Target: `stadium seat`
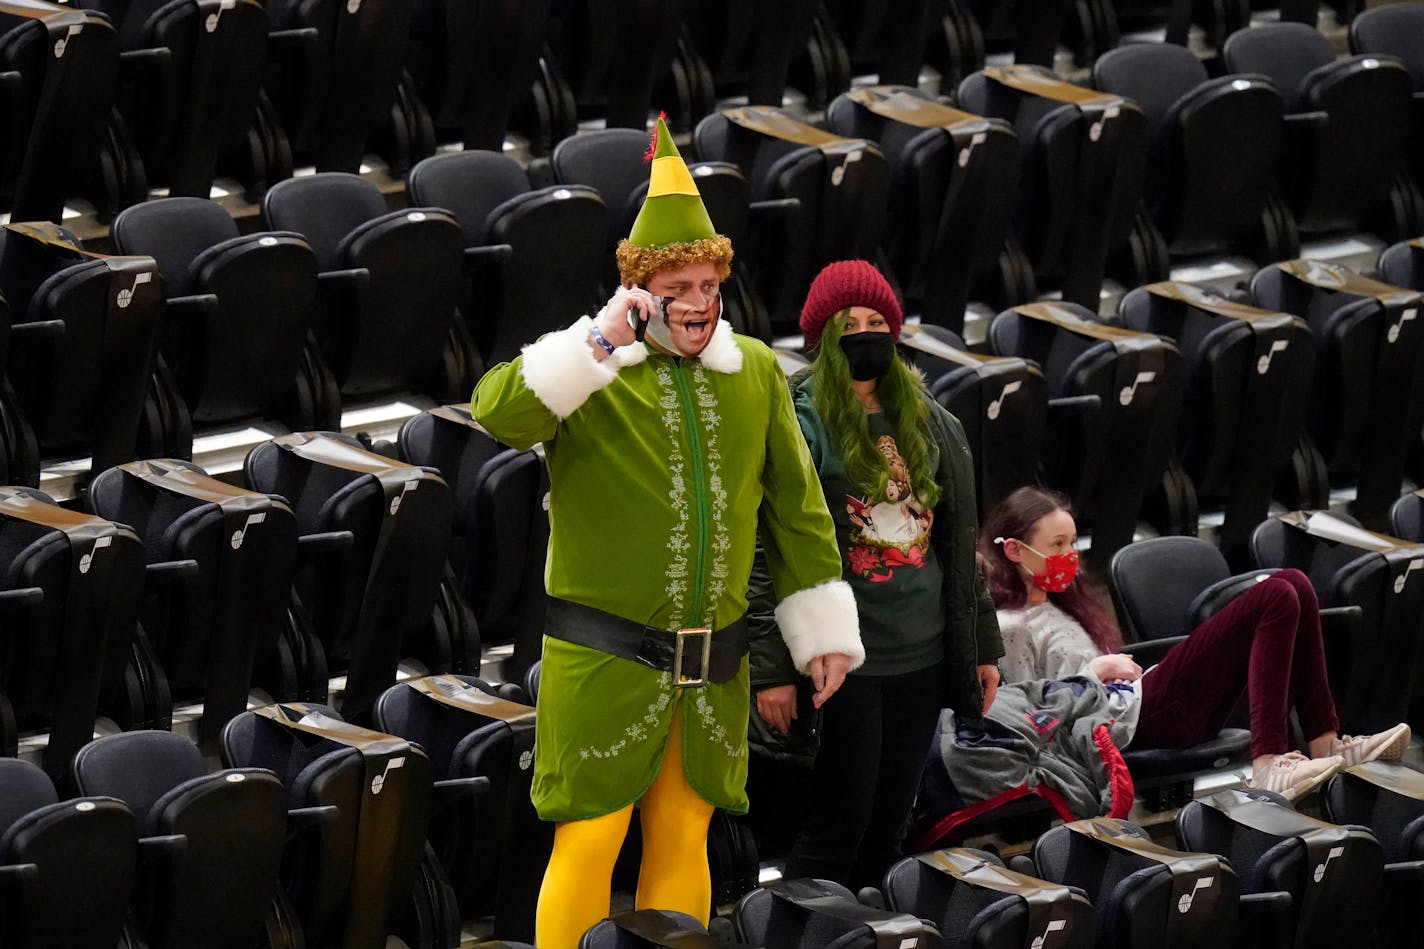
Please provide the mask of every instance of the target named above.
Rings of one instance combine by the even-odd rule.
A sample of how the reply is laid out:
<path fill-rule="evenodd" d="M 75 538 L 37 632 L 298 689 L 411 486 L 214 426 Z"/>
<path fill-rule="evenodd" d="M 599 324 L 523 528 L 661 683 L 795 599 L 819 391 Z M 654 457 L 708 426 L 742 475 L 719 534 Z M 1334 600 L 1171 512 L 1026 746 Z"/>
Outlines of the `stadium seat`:
<path fill-rule="evenodd" d="M 742 897 L 736 904 L 734 922 L 738 939 L 750 945 L 785 947 L 789 949 L 871 949 L 878 946 L 916 946 L 922 949 L 935 949 L 943 945 L 940 932 L 933 924 L 908 913 L 876 909 L 858 902 L 849 889 L 830 881 L 809 879 L 778 880 L 756 888 Z"/>
<path fill-rule="evenodd" d="M 1188 368 L 1178 438 L 1178 458 L 1193 484 L 1199 507 L 1224 513 L 1217 544 L 1238 569 L 1246 564 L 1245 547 L 1250 530 L 1267 516 L 1276 481 L 1303 433 L 1315 362 L 1315 343 L 1306 324 L 1300 318 L 1246 306 L 1187 283 L 1163 282 L 1131 290 L 1120 302 L 1118 316 L 1127 328 L 1174 339 Z M 1189 523 L 1169 524 L 1181 532 L 1195 531 L 1195 518 Z"/>
<path fill-rule="evenodd" d="M 1052 884 L 1006 869 L 999 859 L 986 851 L 955 848 L 906 857 L 888 869 L 883 887 L 887 909 L 912 914 L 935 923 L 942 933 L 954 933 L 955 945 L 980 949 L 1020 949 L 1025 946 L 1048 944 L 1053 933 L 1052 945 L 1064 949 L 1091 949 L 1096 944 L 1094 910 L 1086 895 L 1076 888 Z"/>
<path fill-rule="evenodd" d="M 983 29 L 987 49 L 993 53 L 1011 52 L 1014 64 L 1052 66 L 1072 0 L 1051 0 L 1044 2 L 1021 0 L 1006 3 L 1001 0 L 967 0 L 967 5 Z"/>
<path fill-rule="evenodd" d="M 811 19 L 809 34 L 793 55 L 788 76 L 788 86 L 801 93 L 809 110 L 823 110 L 836 96 L 850 87 L 853 76 L 848 51 L 837 33 L 824 5 L 818 3 Z"/>
<path fill-rule="evenodd" d="M 728 946 L 744 949 L 749 947 L 708 933 L 698 919 L 684 913 L 669 910 L 645 909 L 616 913 L 591 927 L 580 940 L 578 949 L 661 949 L 667 947 L 681 949 L 721 949 Z"/>
<path fill-rule="evenodd" d="M 915 0 L 896 2 L 889 0 L 827 0 L 826 5 L 831 21 L 846 47 L 854 76 L 874 74 L 879 84 L 915 86 L 919 81 L 930 11 L 934 5 L 932 0 Z"/>
<path fill-rule="evenodd" d="M 1382 252 L 1378 264 L 1381 278 L 1384 282 L 1397 286 L 1424 291 L 1424 236 L 1392 245 Z"/>
<path fill-rule="evenodd" d="M 1268 203 L 1277 170 L 1283 107 L 1280 94 L 1265 77 L 1246 75 L 1211 77 L 1196 54 L 1179 45 L 1140 43 L 1112 49 L 1093 63 L 1093 82 L 1096 88 L 1131 99 L 1146 114 L 1148 143 L 1144 210 L 1164 241 L 1171 261 L 1234 252 L 1259 258 L 1259 264 L 1299 255 L 1295 234 Z M 1150 281 L 1164 262 L 1156 260 L 1150 237 L 1142 236 L 1140 221 L 1131 238 L 1131 272 L 1125 279 L 1134 286 Z"/>
<path fill-rule="evenodd" d="M 707 65 L 717 99 L 744 97 L 748 105 L 781 106 L 786 92 L 788 74 L 794 53 L 808 42 L 817 5 L 816 0 L 777 0 L 769 3 L 762 0 L 686 0 L 684 20 L 688 36 L 696 52 Z"/>
<path fill-rule="evenodd" d="M 967 77 L 959 86 L 959 106 L 975 114 L 1002 119 L 1012 125 L 1019 139 L 1019 192 L 1015 213 L 1015 231 L 1039 280 L 1039 291 L 1059 290 L 1064 300 L 1098 311 L 1108 255 L 1127 239 L 1143 188 L 1147 148 L 1147 121 L 1139 107 L 1119 95 L 1090 90 L 1061 81 L 1045 67 L 1019 66 L 991 67 Z"/>
<path fill-rule="evenodd" d="M 423 634 L 438 600 L 452 516 L 451 489 L 434 471 L 402 464 L 361 449 L 353 439 L 331 433 L 296 433 L 261 444 L 248 455 L 244 467 L 245 482 L 255 490 L 287 498 L 303 535 L 316 535 L 303 543 L 295 587 L 301 612 L 321 642 L 332 672 L 347 671 L 341 706 L 343 718 L 353 722 L 369 721 L 372 705 L 383 690 L 396 681 L 397 664 Z M 442 657 L 465 654 L 472 644 L 463 641 L 426 647 L 418 657 L 434 672 Z"/>
<path fill-rule="evenodd" d="M 221 206 L 202 198 L 168 198 L 149 201 L 125 210 L 115 220 L 110 233 L 119 253 L 148 255 L 156 259 L 167 293 L 165 312 L 174 325 L 161 352 L 195 430 L 207 432 L 257 423 L 291 431 L 340 427 L 340 396 L 334 379 L 310 339 L 318 288 L 317 259 L 307 239 L 291 232 L 259 232 L 240 236 L 237 224 Z"/>
<path fill-rule="evenodd" d="M 1415 693 L 1424 681 L 1424 640 L 1420 633 L 1424 606 L 1424 576 L 1413 577 L 1424 551 L 1424 545 L 1366 531 L 1350 521 L 1325 512 L 1291 512 L 1264 521 L 1251 535 L 1252 558 L 1260 567 L 1294 567 L 1308 575 L 1322 608 L 1359 607 L 1359 622 L 1326 636 L 1325 649 L 1329 678 L 1343 732 L 1366 735 L 1406 719 L 1423 725 L 1415 710 L 1424 704 Z"/>
<path fill-rule="evenodd" d="M 1047 483 L 1073 499 L 1080 526 L 1091 532 L 1090 561 L 1104 566 L 1115 551 L 1131 541 L 1145 499 L 1164 479 L 1175 444 L 1185 370 L 1180 352 L 1172 342 L 1161 337 L 1096 323 L 1092 312 L 1070 303 L 1042 303 L 1019 306 L 999 314 L 989 327 L 989 342 L 993 353 L 1032 360 L 1043 369 L 1049 396 L 1043 464 Z"/>
<path fill-rule="evenodd" d="M 0 394 L 1 449 L 8 464 L 7 483 L 39 484 L 40 468 L 86 456 L 91 463 L 77 475 L 78 494 L 91 474 L 140 456 L 154 439 L 158 401 L 152 388 L 160 335 L 163 291 L 154 260 L 147 257 L 117 257 L 86 252 L 70 231 L 44 222 L 7 224 L 0 234 L 0 287 L 11 313 L 7 374 L 13 393 Z"/>
<path fill-rule="evenodd" d="M 273 772 L 252 768 L 229 769 L 210 773 L 196 744 L 172 732 L 143 730 L 111 735 L 89 743 L 74 755 L 73 777 L 81 795 L 103 795 L 125 802 L 138 824 L 140 853 L 134 898 L 137 929 L 150 949 L 184 949 L 200 945 L 208 949 L 246 949 L 256 942 L 278 888 L 278 870 L 287 828 L 285 791 Z"/>
<path fill-rule="evenodd" d="M 44 949 L 61 946 L 71 949 L 111 949 L 122 944 L 136 864 L 137 834 L 134 816 L 122 802 L 108 797 L 59 800 L 49 776 L 27 760 L 0 759 L 0 877 L 3 881 L 7 944 L 22 949 Z"/>
<path fill-rule="evenodd" d="M 835 259 L 876 259 L 884 224 L 889 172 L 883 153 L 870 141 L 840 137 L 803 123 L 780 110 L 767 107 L 728 108 L 701 121 L 694 132 L 694 146 L 700 159 L 733 162 L 750 181 L 752 202 L 746 244 L 737 251 L 746 257 L 756 286 L 770 313 L 774 332 L 794 332 L 805 295 L 816 272 Z"/>
<path fill-rule="evenodd" d="M 244 490 L 210 477 L 196 465 L 167 458 L 131 463 L 105 471 L 95 479 L 87 496 L 90 507 L 101 516 L 128 525 L 141 537 L 149 564 L 142 616 L 145 631 L 166 674 L 174 699 L 204 703 L 197 734 L 204 747 L 215 748 L 222 725 L 246 708 L 250 689 L 256 682 L 281 701 L 325 695 L 324 666 L 300 662 L 316 645 L 300 641 L 300 632 L 287 620 L 291 586 L 297 566 L 297 523 L 290 507 L 280 498 Z"/>
<path fill-rule="evenodd" d="M 300 920 L 307 946 L 340 946 L 352 949 L 385 949 L 394 918 L 418 886 L 433 784 L 430 760 L 421 749 L 399 738 L 349 725 L 326 706 L 305 704 L 262 706 L 233 718 L 221 734 L 224 766 L 272 770 L 285 788 L 291 832 L 282 856 L 281 882 Z"/>
<path fill-rule="evenodd" d="M 1408 72 L 1395 58 L 1364 54 L 1338 59 L 1330 41 L 1311 24 L 1281 22 L 1242 29 L 1227 39 L 1221 53 L 1228 72 L 1265 74 L 1280 91 L 1286 105 L 1279 171 L 1281 192 L 1303 235 L 1370 230 L 1389 241 L 1409 236 L 1423 223 L 1412 216 L 1398 218 L 1391 207 L 1391 191 L 1402 168 L 1409 120 L 1412 83 Z M 1359 161 L 1359 155 L 1370 155 L 1368 163 Z"/>
<path fill-rule="evenodd" d="M 1001 254 L 1012 216 L 1018 176 L 1016 137 L 1007 123 L 961 112 L 924 97 L 908 86 L 858 87 L 836 98 L 827 110 L 827 125 L 837 134 L 877 141 L 890 167 L 890 186 L 886 215 L 893 225 L 885 229 L 882 239 L 885 254 L 903 290 L 908 311 L 919 314 L 922 320 L 961 333 L 972 284 L 991 270 Z M 1007 290 L 995 299 L 1009 298 Z"/>
<path fill-rule="evenodd" d="M 1424 337 L 1424 320 L 1417 319 L 1422 294 L 1364 278 L 1341 266 L 1307 260 L 1293 260 L 1262 268 L 1251 281 L 1251 293 L 1257 306 L 1301 316 L 1316 339 L 1317 368 L 1311 390 L 1308 427 L 1333 485 L 1356 484 L 1352 513 L 1370 526 L 1382 526 L 1387 506 L 1399 495 L 1411 432 L 1417 436 L 1418 419 L 1413 393 Z M 1321 503 L 1318 497 L 1293 503 L 1308 505 Z"/>
<path fill-rule="evenodd" d="M 983 68 L 985 56 L 985 41 L 983 31 L 965 0 L 935 0 L 931 5 L 930 15 L 931 23 L 926 35 L 925 58 L 926 64 L 938 71 L 941 77 L 941 88 L 946 90 L 956 88 L 966 75 Z"/>
<path fill-rule="evenodd" d="M 457 318 L 460 271 L 460 228 L 449 212 L 433 207 L 414 207 L 390 212 L 376 184 L 349 173 L 325 173 L 282 181 L 267 191 L 262 203 L 262 215 L 270 228 L 303 234 L 315 252 L 321 288 L 314 326 L 320 353 L 335 376 L 344 407 L 414 392 L 442 404 L 468 395 L 476 376 L 473 352 Z"/>
<path fill-rule="evenodd" d="M 448 209 L 459 223 L 466 263 L 465 290 L 459 301 L 466 328 L 486 366 L 513 358 L 521 347 L 549 331 L 569 325 L 581 315 L 596 313 L 607 298 L 601 283 L 601 248 L 606 237 L 608 209 L 594 190 L 583 186 L 559 185 L 531 190 L 526 173 L 510 158 L 498 153 L 472 151 L 439 155 L 421 162 L 409 172 L 408 191 L 412 201 Z M 469 397 L 472 383 L 442 401 L 448 403 Z"/>
<path fill-rule="evenodd" d="M 581 119 L 602 118 L 608 127 L 646 129 L 653 106 L 652 97 L 653 82 L 667 70 L 674 56 L 681 25 L 681 4 L 670 4 L 655 0 L 555 0 L 551 5 L 548 32 L 549 46 L 572 90 Z"/>
<path fill-rule="evenodd" d="M 1395 536 L 1417 543 L 1424 543 L 1424 489 L 1404 494 L 1392 504 L 1389 512 L 1390 528 Z"/>
<path fill-rule="evenodd" d="M 504 939 L 532 940 L 539 884 L 552 846 L 553 826 L 540 820 L 530 800 L 534 730 L 534 708 L 501 697 L 494 687 L 474 677 L 432 676 L 408 680 L 385 691 L 375 706 L 375 719 L 379 729 L 419 744 L 430 758 L 434 772 L 451 790 L 436 796 L 428 837 L 450 878 L 464 916 L 472 918 L 494 915 L 494 935 Z M 469 791 L 475 784 L 485 789 L 476 794 Z"/>
<path fill-rule="evenodd" d="M 402 459 L 438 471 L 451 488 L 455 506 L 449 561 L 461 596 L 473 612 L 482 644 L 513 643 L 513 651 L 503 667 L 503 677 L 514 683 L 539 657 L 542 647 L 546 598 L 543 572 L 548 536 L 548 516 L 544 504 L 549 484 L 542 460 L 534 450 L 521 451 L 504 447 L 471 420 L 468 405 L 437 407 L 406 420 L 397 439 Z"/>
<path fill-rule="evenodd" d="M 1356 54 L 1381 54 L 1397 57 L 1408 71 L 1412 80 L 1412 105 L 1406 151 L 1406 166 L 1412 177 L 1416 189 L 1424 190 L 1424 9 L 1415 4 L 1397 4 L 1386 8 L 1382 6 L 1362 11 L 1350 21 L 1350 50 Z"/>
<path fill-rule="evenodd" d="M 1383 861 L 1380 843 L 1368 829 L 1359 826 L 1330 824 L 1297 812 L 1269 793 L 1228 790 L 1189 803 L 1178 814 L 1175 827 L 1181 845 L 1191 850 L 1221 855 L 1235 869 L 1242 895 L 1242 924 L 1257 941 L 1242 939 L 1239 944 L 1291 946 L 1295 949 L 1324 949 L 1367 938 L 1377 916 Z M 1280 894 L 1256 904 L 1253 896 Z M 1257 915 L 1257 904 L 1266 909 Z"/>

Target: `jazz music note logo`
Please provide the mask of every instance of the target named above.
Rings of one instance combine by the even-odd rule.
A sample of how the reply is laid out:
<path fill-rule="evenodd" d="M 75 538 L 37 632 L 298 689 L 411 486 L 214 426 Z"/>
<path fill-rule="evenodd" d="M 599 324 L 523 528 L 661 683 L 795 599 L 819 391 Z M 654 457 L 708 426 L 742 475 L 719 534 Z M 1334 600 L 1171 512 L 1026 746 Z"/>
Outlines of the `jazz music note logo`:
<path fill-rule="evenodd" d="M 1320 883 L 1324 876 L 1327 868 L 1330 861 L 1337 857 L 1342 856 L 1345 848 L 1342 846 L 1330 848 L 1325 860 L 1313 870 L 1313 878 L 1316 883 Z"/>
<path fill-rule="evenodd" d="M 247 530 L 252 525 L 262 523 L 265 519 L 265 512 L 259 512 L 248 516 L 242 528 L 235 530 L 230 540 L 230 544 L 232 549 L 236 550 L 240 549 L 244 541 Z"/>
<path fill-rule="evenodd" d="M 968 146 L 959 153 L 957 160 L 958 166 L 962 168 L 967 167 L 971 157 L 973 149 L 987 140 L 987 134 L 983 132 L 979 132 L 974 134 L 971 138 Z"/>
<path fill-rule="evenodd" d="M 1407 583 L 1410 574 L 1413 570 L 1424 568 L 1424 558 L 1416 558 L 1410 562 L 1403 573 L 1396 577 L 1393 586 L 1394 592 L 1398 594 L 1402 593 Z"/>
<path fill-rule="evenodd" d="M 87 574 L 91 567 L 95 556 L 99 550 L 110 546 L 112 542 L 112 537 L 108 536 L 102 536 L 97 538 L 90 552 L 81 556 L 79 563 L 79 572 L 82 574 Z"/>
<path fill-rule="evenodd" d="M 401 493 L 391 500 L 389 510 L 392 516 L 396 515 L 400 507 L 405 494 L 416 489 L 418 485 L 418 480 L 411 480 L 404 483 Z"/>
<path fill-rule="evenodd" d="M 1272 344 L 1268 353 L 1259 358 L 1257 365 L 1257 373 L 1264 376 L 1269 370 L 1273 358 L 1276 353 L 1286 350 L 1289 345 L 1289 340 L 1276 340 Z"/>
<path fill-rule="evenodd" d="M 1146 383 L 1151 383 L 1155 378 L 1155 372 L 1147 371 L 1138 373 L 1131 386 L 1122 388 L 1119 397 L 1120 404 L 1124 406 L 1129 406 L 1132 402 L 1135 396 L 1135 392 L 1139 385 Z"/>
<path fill-rule="evenodd" d="M 863 155 L 863 149 L 856 149 L 847 153 L 841 163 L 833 171 L 831 177 L 831 182 L 833 186 L 839 186 L 843 181 L 846 169 L 848 165 L 861 159 Z"/>
<path fill-rule="evenodd" d="M 56 41 L 54 45 L 53 50 L 56 59 L 62 58 L 67 48 L 69 39 L 79 34 L 83 28 L 83 24 L 69 26 L 65 36 Z"/>
<path fill-rule="evenodd" d="M 118 292 L 116 301 L 119 308 L 127 308 L 131 303 L 135 293 L 138 287 L 149 282 L 152 278 L 153 274 L 147 271 L 136 274 L 133 286 L 130 288 L 121 290 Z"/>
<path fill-rule="evenodd" d="M 1184 914 L 1189 912 L 1193 904 L 1196 893 L 1200 889 L 1205 889 L 1211 887 L 1214 881 L 1210 876 L 1200 878 L 1196 880 L 1190 893 L 1183 894 L 1179 899 L 1178 904 L 1179 913 Z"/>
<path fill-rule="evenodd" d="M 216 29 L 220 20 L 221 13 L 231 9 L 235 6 L 236 0 L 221 0 L 218 11 L 210 14 L 205 21 L 205 31 L 212 34 Z"/>
<path fill-rule="evenodd" d="M 1417 308 L 1411 307 L 1404 310 L 1396 323 L 1390 326 L 1387 334 L 1388 342 L 1392 344 L 1397 341 L 1405 323 L 1416 318 L 1417 314 Z"/>
<path fill-rule="evenodd" d="M 379 795 L 382 791 L 386 780 L 386 776 L 393 770 L 399 769 L 403 767 L 405 762 L 405 756 L 389 759 L 384 770 L 373 778 L 371 784 L 371 791 L 373 795 Z"/>
<path fill-rule="evenodd" d="M 1017 391 L 1021 388 L 1022 383 L 1019 379 L 1006 384 L 998 397 L 991 402 L 987 410 L 987 416 L 990 421 L 995 420 L 999 417 L 1005 398 Z"/>
<path fill-rule="evenodd" d="M 1043 934 L 1035 937 L 1031 943 L 1031 949 L 1043 949 L 1048 936 L 1052 933 L 1066 929 L 1067 920 L 1057 919 L 1054 920 L 1050 920 Z"/>

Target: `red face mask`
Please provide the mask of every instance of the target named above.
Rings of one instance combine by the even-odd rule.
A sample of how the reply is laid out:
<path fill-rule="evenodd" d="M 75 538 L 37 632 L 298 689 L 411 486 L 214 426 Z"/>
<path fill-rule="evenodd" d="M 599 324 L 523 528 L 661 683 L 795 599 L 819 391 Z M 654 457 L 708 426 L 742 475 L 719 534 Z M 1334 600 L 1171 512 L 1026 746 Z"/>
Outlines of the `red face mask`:
<path fill-rule="evenodd" d="M 1044 555 L 1021 541 L 1022 546 L 1044 559 L 1044 571 L 1031 574 L 1030 579 L 1036 587 L 1050 593 L 1061 593 L 1072 583 L 1078 570 L 1079 558 L 1077 551 L 1071 551 L 1064 554 Z"/>

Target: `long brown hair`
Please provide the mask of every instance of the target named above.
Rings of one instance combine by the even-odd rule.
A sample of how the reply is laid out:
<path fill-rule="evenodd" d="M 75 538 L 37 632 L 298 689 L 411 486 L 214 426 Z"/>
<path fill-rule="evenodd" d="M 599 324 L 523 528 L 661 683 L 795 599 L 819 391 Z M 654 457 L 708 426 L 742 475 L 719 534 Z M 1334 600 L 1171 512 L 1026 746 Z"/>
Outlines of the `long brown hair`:
<path fill-rule="evenodd" d="M 1043 488 L 1025 486 L 1014 491 L 1000 502 L 987 516 L 982 526 L 978 545 L 991 595 L 997 608 L 1002 610 L 1022 608 L 1027 598 L 1026 581 L 1018 564 L 1011 561 L 995 538 L 1026 540 L 1039 520 L 1059 510 L 1072 513 L 1068 498 Z M 1122 635 L 1115 618 L 1106 604 L 1105 590 L 1080 567 L 1077 577 L 1062 593 L 1048 593 L 1050 601 L 1076 620 L 1085 630 L 1096 646 L 1105 653 L 1117 652 L 1122 646 Z"/>

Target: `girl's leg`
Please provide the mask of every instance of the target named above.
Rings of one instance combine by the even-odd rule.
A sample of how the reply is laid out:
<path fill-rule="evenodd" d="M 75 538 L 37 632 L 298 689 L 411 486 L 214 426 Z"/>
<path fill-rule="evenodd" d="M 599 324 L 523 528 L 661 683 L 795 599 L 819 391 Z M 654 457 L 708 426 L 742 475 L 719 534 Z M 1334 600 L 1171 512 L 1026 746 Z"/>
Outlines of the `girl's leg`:
<path fill-rule="evenodd" d="M 643 849 L 635 906 L 639 909 L 651 908 L 678 911 L 699 919 L 705 927 L 709 920 L 711 907 L 711 886 L 707 855 L 707 837 L 713 806 L 701 798 L 687 782 L 682 756 L 682 708 L 675 713 L 663 762 L 654 782 L 639 804 L 643 838 Z"/>
<path fill-rule="evenodd" d="M 1298 715 L 1304 735 L 1310 740 L 1312 757 L 1335 753 L 1331 749 L 1339 727 L 1336 709 L 1328 682 L 1317 596 L 1313 587 L 1301 570 L 1283 569 L 1272 576 L 1293 587 L 1300 608 L 1290 674 L 1290 696 Z M 1318 739 L 1328 739 L 1327 746 L 1317 751 L 1315 746 Z"/>
<path fill-rule="evenodd" d="M 556 826 L 553 849 L 540 891 L 536 914 L 536 941 L 540 949 L 575 949 L 587 929 L 607 916 L 610 910 L 612 871 L 626 833 L 632 810 L 631 805 L 616 812 L 596 818 L 561 823 Z"/>

